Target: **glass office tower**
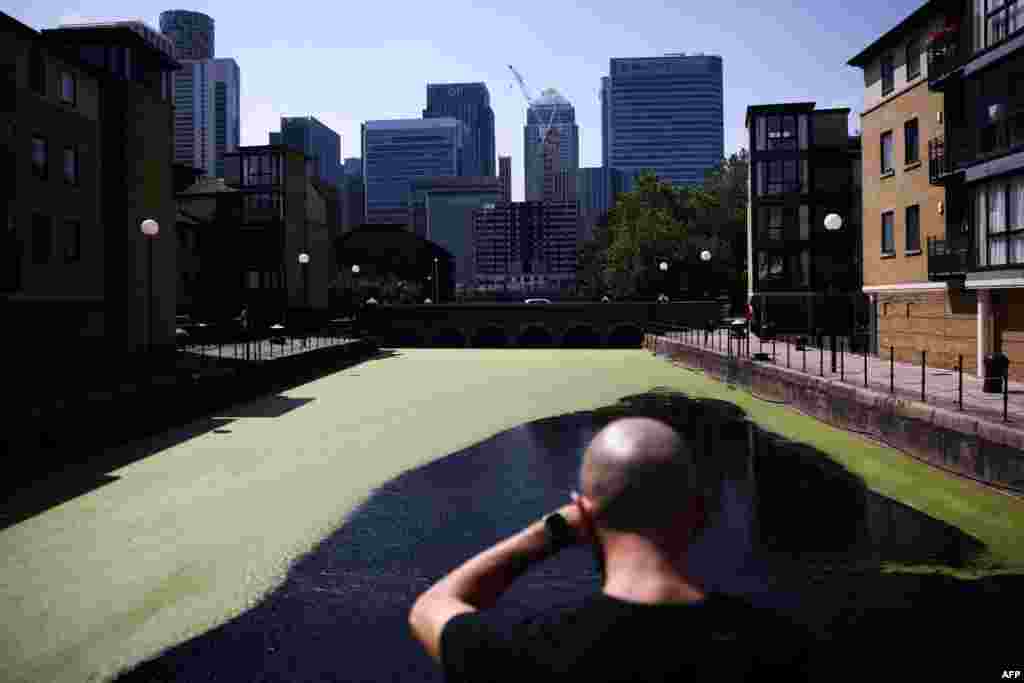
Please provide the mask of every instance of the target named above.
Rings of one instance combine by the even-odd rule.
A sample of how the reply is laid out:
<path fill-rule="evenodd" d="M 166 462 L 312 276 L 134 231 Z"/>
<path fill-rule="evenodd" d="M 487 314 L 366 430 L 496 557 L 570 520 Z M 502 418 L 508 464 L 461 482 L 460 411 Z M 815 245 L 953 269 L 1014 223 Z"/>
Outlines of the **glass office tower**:
<path fill-rule="evenodd" d="M 705 171 L 720 164 L 724 150 L 723 97 L 723 64 L 720 56 L 686 55 L 681 53 L 657 57 L 610 59 L 610 76 L 602 82 L 602 157 L 605 165 L 622 170 L 628 182 L 646 168 L 652 170 L 662 179 L 675 185 L 703 183 Z"/>
<path fill-rule="evenodd" d="M 168 10 L 161 13 L 159 19 L 160 31 L 173 41 L 176 59 L 209 59 L 214 57 L 214 35 L 215 23 L 213 19 L 207 15 L 199 12 L 183 10 Z"/>
<path fill-rule="evenodd" d="M 411 181 L 417 178 L 463 175 L 463 156 L 467 130 L 465 124 L 454 118 L 417 119 L 369 121 L 362 124 L 362 155 L 365 181 L 366 223 L 408 224 Z"/>
<path fill-rule="evenodd" d="M 423 111 L 423 118 L 453 117 L 461 121 L 467 126 L 467 133 L 464 176 L 495 176 L 495 122 L 493 110 L 490 105 L 489 91 L 484 83 L 452 83 L 450 84 L 427 84 L 427 107 Z"/>

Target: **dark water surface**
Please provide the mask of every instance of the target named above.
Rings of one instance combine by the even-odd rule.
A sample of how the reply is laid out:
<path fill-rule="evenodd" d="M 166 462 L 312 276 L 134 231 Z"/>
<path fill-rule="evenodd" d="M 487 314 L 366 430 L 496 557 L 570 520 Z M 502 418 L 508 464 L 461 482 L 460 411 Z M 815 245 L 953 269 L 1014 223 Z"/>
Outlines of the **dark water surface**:
<path fill-rule="evenodd" d="M 718 510 L 692 550 L 692 571 L 712 589 L 746 595 L 753 603 L 780 608 L 834 639 L 868 633 L 883 639 L 878 627 L 937 629 L 929 608 L 937 606 L 981 619 L 1006 586 L 996 583 L 967 587 L 947 579 L 837 577 L 822 581 L 820 577 L 850 564 L 897 560 L 963 565 L 984 547 L 959 531 L 906 506 L 868 491 L 861 480 L 814 450 L 759 430 L 733 404 L 687 397 L 657 389 L 596 412 L 567 415 L 524 425 L 402 475 L 380 488 L 336 532 L 294 565 L 284 584 L 253 609 L 222 626 L 175 647 L 123 676 L 124 681 L 441 681 L 443 676 L 410 636 L 406 618 L 415 596 L 463 561 L 568 501 L 586 444 L 607 421 L 624 415 L 649 415 L 670 421 L 696 445 L 702 479 Z M 508 620 L 576 601 L 601 588 L 592 556 L 587 548 L 574 548 L 531 570 L 504 595 L 496 611 Z M 876 608 L 874 622 L 863 615 L 868 606 Z"/>

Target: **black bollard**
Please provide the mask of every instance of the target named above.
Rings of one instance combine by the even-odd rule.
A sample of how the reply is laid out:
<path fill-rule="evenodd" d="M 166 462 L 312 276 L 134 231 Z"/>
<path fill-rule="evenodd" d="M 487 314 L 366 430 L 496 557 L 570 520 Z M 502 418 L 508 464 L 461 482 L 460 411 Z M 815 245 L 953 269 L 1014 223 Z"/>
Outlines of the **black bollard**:
<path fill-rule="evenodd" d="M 824 378 L 824 374 L 823 367 L 824 369 L 823 360 L 823 346 L 819 345 L 819 350 L 820 372 L 820 376 Z"/>
<path fill-rule="evenodd" d="M 958 385 L 958 402 L 959 410 L 963 411 L 963 357 L 961 353 L 958 358 L 958 374 L 959 378 Z"/>
<path fill-rule="evenodd" d="M 864 351 L 864 385 L 867 389 L 869 385 L 868 372 L 868 350 L 866 344 Z"/>
<path fill-rule="evenodd" d="M 890 394 L 894 393 L 894 346 L 890 346 Z"/>
<path fill-rule="evenodd" d="M 1008 423 L 1008 385 L 1009 377 L 1008 370 L 1009 362 L 1007 362 L 1004 372 L 1003 393 L 1003 421 Z"/>
<path fill-rule="evenodd" d="M 786 345 L 787 357 L 787 368 L 790 368 L 790 352 L 791 342 L 787 341 Z"/>
<path fill-rule="evenodd" d="M 926 402 L 925 388 L 926 378 L 926 351 L 922 349 L 922 371 L 921 394 L 921 398 L 922 402 Z"/>
<path fill-rule="evenodd" d="M 844 364 L 844 353 L 843 342 L 840 338 L 839 342 L 840 368 L 841 382 L 845 381 Z"/>

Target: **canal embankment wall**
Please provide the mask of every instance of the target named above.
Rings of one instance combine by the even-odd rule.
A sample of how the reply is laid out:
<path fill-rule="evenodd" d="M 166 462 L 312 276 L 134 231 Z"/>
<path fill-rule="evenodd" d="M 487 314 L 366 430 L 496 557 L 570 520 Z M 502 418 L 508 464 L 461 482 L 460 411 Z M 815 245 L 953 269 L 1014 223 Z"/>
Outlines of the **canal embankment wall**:
<path fill-rule="evenodd" d="M 1024 493 L 1024 429 L 931 405 L 904 399 L 775 365 L 688 344 L 662 336 L 648 334 L 644 337 L 643 348 L 687 367 L 702 370 L 709 376 L 725 383 L 744 388 L 756 397 L 788 404 L 800 411 L 832 426 L 867 435 L 941 469 L 1011 491 Z"/>

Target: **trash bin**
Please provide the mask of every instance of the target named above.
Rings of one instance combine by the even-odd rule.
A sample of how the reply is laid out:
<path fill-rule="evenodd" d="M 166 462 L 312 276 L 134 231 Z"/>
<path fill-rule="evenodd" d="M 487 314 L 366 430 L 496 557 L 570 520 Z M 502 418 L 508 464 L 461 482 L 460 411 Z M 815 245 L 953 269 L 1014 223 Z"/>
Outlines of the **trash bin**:
<path fill-rule="evenodd" d="M 731 322 L 730 326 L 732 339 L 742 339 L 746 337 L 746 329 L 747 323 L 743 320 L 738 319 Z"/>
<path fill-rule="evenodd" d="M 1009 361 L 1008 357 L 999 351 L 985 356 L 983 360 L 984 375 L 983 386 L 983 392 L 988 393 L 1002 393 L 1003 389 L 1003 382 L 1008 369 Z"/>

